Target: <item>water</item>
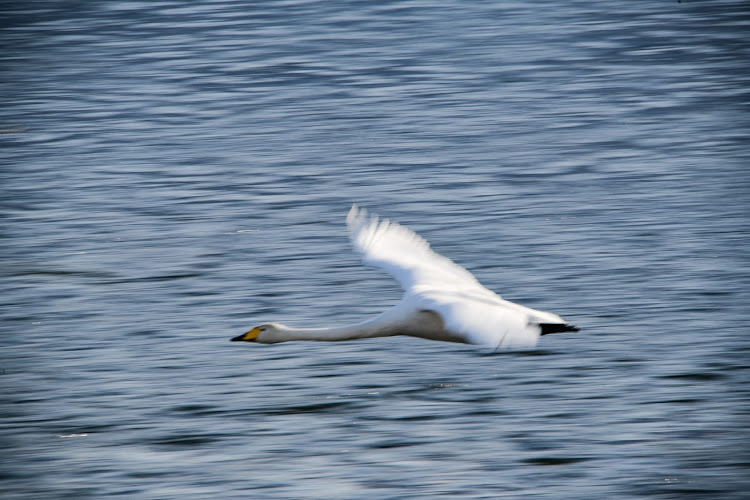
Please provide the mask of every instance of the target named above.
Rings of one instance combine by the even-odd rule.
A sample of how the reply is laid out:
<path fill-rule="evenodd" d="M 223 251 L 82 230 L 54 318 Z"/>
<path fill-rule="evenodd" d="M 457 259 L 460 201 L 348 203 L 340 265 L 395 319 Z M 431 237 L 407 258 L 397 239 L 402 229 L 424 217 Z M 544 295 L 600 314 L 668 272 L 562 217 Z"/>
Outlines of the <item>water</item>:
<path fill-rule="evenodd" d="M 373 498 L 747 498 L 748 474 L 748 197 L 749 9 L 744 1 L 623 2 L 604 6 L 586 2 L 238 2 L 218 0 L 210 2 L 36 2 L 3 7 L 0 136 L 3 230 L 1 475 L 3 498 Z M 347 241 L 343 219 L 352 202 L 409 226 L 506 298 L 557 313 L 584 329 L 578 334 L 544 337 L 535 351 L 495 353 L 473 347 L 403 338 L 265 346 L 231 343 L 228 339 L 260 322 L 275 320 L 294 325 L 338 325 L 366 318 L 397 302 L 400 290 L 388 276 L 362 266 Z"/>

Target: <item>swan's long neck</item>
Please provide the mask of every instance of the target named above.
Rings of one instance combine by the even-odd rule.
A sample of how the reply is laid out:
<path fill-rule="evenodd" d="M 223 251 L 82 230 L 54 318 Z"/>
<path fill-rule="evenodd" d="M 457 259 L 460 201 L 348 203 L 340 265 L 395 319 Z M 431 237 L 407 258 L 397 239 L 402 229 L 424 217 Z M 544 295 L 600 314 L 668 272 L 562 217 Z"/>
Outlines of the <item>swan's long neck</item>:
<path fill-rule="evenodd" d="M 275 334 L 279 342 L 288 341 L 306 340 L 327 341 L 341 341 L 364 338 L 381 337 L 397 335 L 397 331 L 387 325 L 378 317 L 361 323 L 339 327 L 323 328 L 302 328 L 286 327 Z"/>

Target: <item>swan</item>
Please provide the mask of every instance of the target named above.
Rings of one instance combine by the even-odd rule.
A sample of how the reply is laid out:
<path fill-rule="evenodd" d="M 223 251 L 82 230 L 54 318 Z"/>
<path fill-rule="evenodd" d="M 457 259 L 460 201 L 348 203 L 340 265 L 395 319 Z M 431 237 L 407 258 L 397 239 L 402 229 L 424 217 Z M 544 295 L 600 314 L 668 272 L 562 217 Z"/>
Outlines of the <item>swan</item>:
<path fill-rule="evenodd" d="M 579 330 L 556 314 L 537 310 L 508 301 L 481 285 L 468 270 L 431 250 L 428 242 L 409 229 L 389 220 L 380 220 L 354 204 L 348 214 L 346 220 L 353 248 L 361 254 L 364 264 L 380 268 L 391 274 L 404 289 L 404 295 L 396 306 L 371 319 L 354 325 L 326 328 L 295 328 L 276 323 L 268 323 L 257 326 L 230 340 L 262 343 L 267 344 L 298 340 L 341 341 L 354 339 L 406 335 L 426 339 L 472 344 L 495 349 L 534 347 L 541 335 Z"/>

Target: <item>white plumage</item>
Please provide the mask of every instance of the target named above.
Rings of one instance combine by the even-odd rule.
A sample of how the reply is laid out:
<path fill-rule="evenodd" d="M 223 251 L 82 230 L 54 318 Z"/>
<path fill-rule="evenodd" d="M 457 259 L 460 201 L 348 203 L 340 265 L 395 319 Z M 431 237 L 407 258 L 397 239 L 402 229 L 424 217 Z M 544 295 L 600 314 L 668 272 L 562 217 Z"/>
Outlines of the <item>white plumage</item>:
<path fill-rule="evenodd" d="M 412 231 L 394 222 L 379 219 L 354 205 L 347 216 L 347 223 L 353 247 L 361 254 L 364 263 L 385 270 L 399 282 L 405 293 L 398 305 L 373 319 L 354 325 L 335 328 L 293 328 L 275 323 L 261 325 L 231 340 L 273 343 L 294 340 L 341 340 L 398 335 L 407 335 L 435 340 L 454 341 L 494 348 L 529 348 L 535 346 L 540 335 L 565 331 L 578 331 L 555 314 L 536 310 L 507 301 L 481 285 L 469 271 L 433 251 L 428 242 Z"/>

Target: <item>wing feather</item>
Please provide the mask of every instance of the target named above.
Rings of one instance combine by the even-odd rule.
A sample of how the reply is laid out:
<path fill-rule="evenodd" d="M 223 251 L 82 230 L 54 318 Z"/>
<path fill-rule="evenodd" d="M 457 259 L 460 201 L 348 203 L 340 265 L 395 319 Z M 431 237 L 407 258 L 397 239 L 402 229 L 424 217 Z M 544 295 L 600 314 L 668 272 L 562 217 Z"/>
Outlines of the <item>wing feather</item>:
<path fill-rule="evenodd" d="M 469 271 L 445 257 L 434 252 L 427 241 L 409 229 L 387 219 L 380 221 L 377 216 L 368 216 L 367 211 L 354 205 L 347 216 L 347 222 L 353 247 L 360 253 L 365 264 L 383 269 L 394 277 L 406 292 L 414 292 L 426 288 L 443 288 L 447 287 L 464 289 L 468 288 L 480 293 L 496 295 L 482 286 Z"/>

